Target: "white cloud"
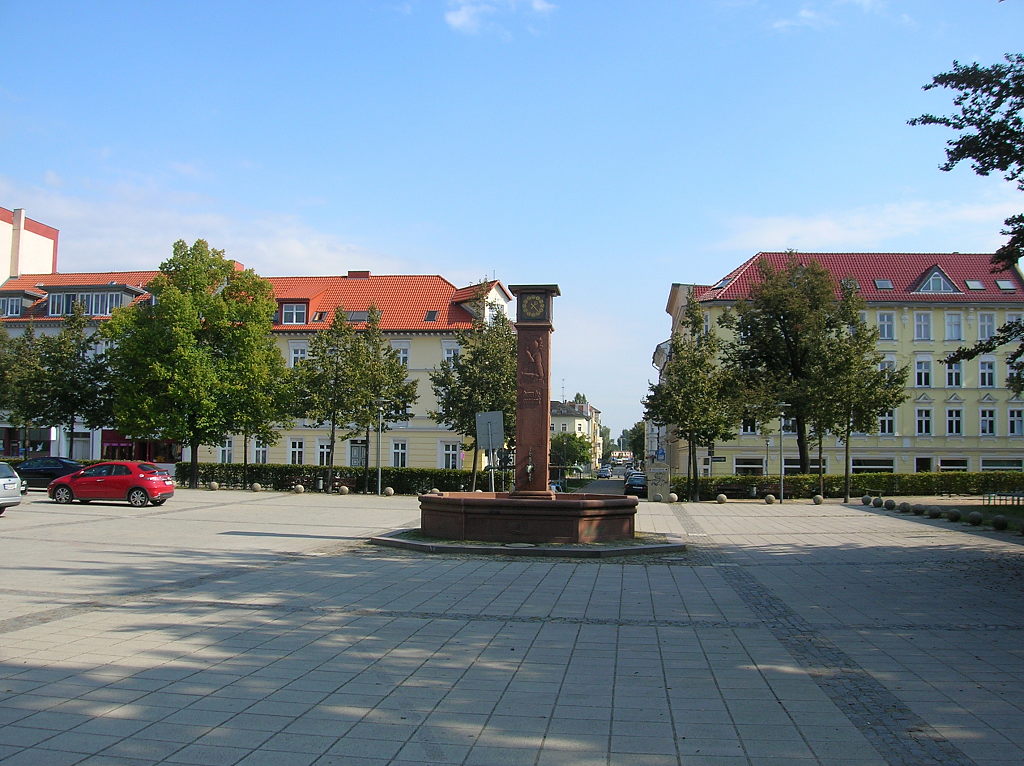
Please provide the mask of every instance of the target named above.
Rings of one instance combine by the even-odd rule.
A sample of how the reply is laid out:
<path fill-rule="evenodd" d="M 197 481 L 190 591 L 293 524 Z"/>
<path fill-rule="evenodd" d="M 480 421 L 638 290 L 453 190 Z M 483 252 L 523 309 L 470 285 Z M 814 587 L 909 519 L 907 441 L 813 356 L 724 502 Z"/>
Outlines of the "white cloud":
<path fill-rule="evenodd" d="M 778 30 L 786 30 L 799 27 L 821 28 L 832 25 L 836 22 L 831 18 L 809 7 L 804 7 L 798 11 L 794 17 L 787 19 L 778 20 L 772 23 L 772 28 Z"/>
<path fill-rule="evenodd" d="M 722 249 L 738 249 L 749 252 L 791 248 L 808 251 L 911 250 L 975 250 L 988 251 L 1000 245 L 1003 239 L 999 234 L 1003 219 L 1019 211 L 1021 204 L 1019 196 L 1003 199 L 959 204 L 939 202 L 903 202 L 861 207 L 856 209 L 806 216 L 738 217 L 727 222 L 734 233 L 721 243 Z"/>
<path fill-rule="evenodd" d="M 546 16 L 553 12 L 558 6 L 546 0 L 448 0 L 448 9 L 444 15 L 446 23 L 457 31 L 469 34 L 476 34 L 489 29 L 503 31 L 499 21 L 516 14 L 525 8 L 527 13 L 533 16 Z"/>

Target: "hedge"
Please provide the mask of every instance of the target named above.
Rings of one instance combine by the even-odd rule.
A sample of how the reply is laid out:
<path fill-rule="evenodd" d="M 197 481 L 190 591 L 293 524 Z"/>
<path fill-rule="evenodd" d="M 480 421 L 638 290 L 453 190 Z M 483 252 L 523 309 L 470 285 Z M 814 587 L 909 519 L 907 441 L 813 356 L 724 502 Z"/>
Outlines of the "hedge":
<path fill-rule="evenodd" d="M 987 471 L 983 472 L 938 472 L 905 474 L 885 473 L 861 473 L 851 475 L 851 495 L 858 496 L 866 493 L 883 496 L 954 495 L 979 495 L 989 492 L 1024 491 L 1024 473 L 1015 471 Z M 779 476 L 726 475 L 699 478 L 699 491 L 702 499 L 711 499 L 721 492 L 734 499 L 751 497 L 750 487 L 754 487 L 754 497 L 760 498 L 769 493 L 777 494 L 779 490 Z M 817 474 L 786 475 L 784 484 L 785 496 L 810 498 L 819 491 L 819 478 Z M 824 479 L 824 497 L 844 497 L 844 475 L 825 474 Z M 682 498 L 687 497 L 687 482 L 685 477 L 675 476 L 672 481 L 672 490 Z"/>
<path fill-rule="evenodd" d="M 257 482 L 267 489 L 287 491 L 299 483 L 308 491 L 318 491 L 318 486 L 326 486 L 328 468 L 323 466 L 274 464 L 199 463 L 199 484 L 204 485 L 214 481 L 226 488 L 243 488 Z M 467 491 L 471 485 L 471 470 L 400 468 L 381 466 L 381 487 L 392 487 L 397 494 L 417 495 L 434 488 L 444 491 Z M 363 467 L 335 466 L 334 471 L 335 480 L 355 491 L 363 491 Z M 190 464 L 180 461 L 175 468 L 175 479 L 181 485 L 188 485 Z M 371 467 L 368 475 L 370 493 L 377 493 L 377 468 Z M 489 489 L 489 479 L 485 471 L 478 474 L 478 489 Z M 501 476 L 496 476 L 496 487 L 501 490 Z"/>

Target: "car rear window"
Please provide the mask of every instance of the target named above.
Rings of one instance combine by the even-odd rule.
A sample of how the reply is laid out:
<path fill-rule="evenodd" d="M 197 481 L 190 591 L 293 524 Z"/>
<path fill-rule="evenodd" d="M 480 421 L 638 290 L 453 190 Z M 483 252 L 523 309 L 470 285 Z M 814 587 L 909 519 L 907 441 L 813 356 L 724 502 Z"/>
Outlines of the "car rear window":
<path fill-rule="evenodd" d="M 138 466 L 141 471 L 148 472 L 159 472 L 161 469 L 157 466 L 153 464 L 149 463 L 140 463 Z"/>
<path fill-rule="evenodd" d="M 0 463 L 0 478 L 12 478 L 17 477 L 17 475 L 13 468 L 8 464 L 4 463 Z"/>

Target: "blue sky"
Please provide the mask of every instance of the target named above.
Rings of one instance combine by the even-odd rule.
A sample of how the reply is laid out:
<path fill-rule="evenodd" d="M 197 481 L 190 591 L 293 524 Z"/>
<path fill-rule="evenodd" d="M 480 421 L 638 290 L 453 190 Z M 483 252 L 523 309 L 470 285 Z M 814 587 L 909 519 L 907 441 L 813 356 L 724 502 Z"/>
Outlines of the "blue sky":
<path fill-rule="evenodd" d="M 169 255 L 173 240 L 203 238 L 264 275 L 345 273 L 351 267 L 382 273 L 439 273 L 460 286 L 493 275 L 508 284 L 557 283 L 552 397 L 584 391 L 616 435 L 641 417 L 653 347 L 670 332 L 664 305 L 672 282 L 712 283 L 757 251 L 990 251 L 999 245 L 1002 219 L 1022 208 L 1019 192 L 999 178 L 938 171 L 949 130 L 906 126 L 906 120 L 925 111 L 950 112 L 950 94 L 920 88 L 955 60 L 990 64 L 1019 49 L 1024 4 L 1018 0 L 362 0 L 263 2 L 257 0 L 36 2 L 0 1 L 6 36 L 0 55 L 0 203 L 61 230 L 61 271 L 152 268 Z"/>

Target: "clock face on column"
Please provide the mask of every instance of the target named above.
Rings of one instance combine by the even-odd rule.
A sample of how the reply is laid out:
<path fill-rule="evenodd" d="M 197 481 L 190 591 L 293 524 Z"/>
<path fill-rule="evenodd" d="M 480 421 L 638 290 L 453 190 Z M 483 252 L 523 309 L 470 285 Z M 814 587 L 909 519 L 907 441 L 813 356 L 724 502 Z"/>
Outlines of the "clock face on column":
<path fill-rule="evenodd" d="M 521 310 L 521 314 L 524 319 L 531 320 L 541 320 L 545 318 L 547 303 L 543 295 L 535 294 L 530 294 L 522 296 Z"/>

